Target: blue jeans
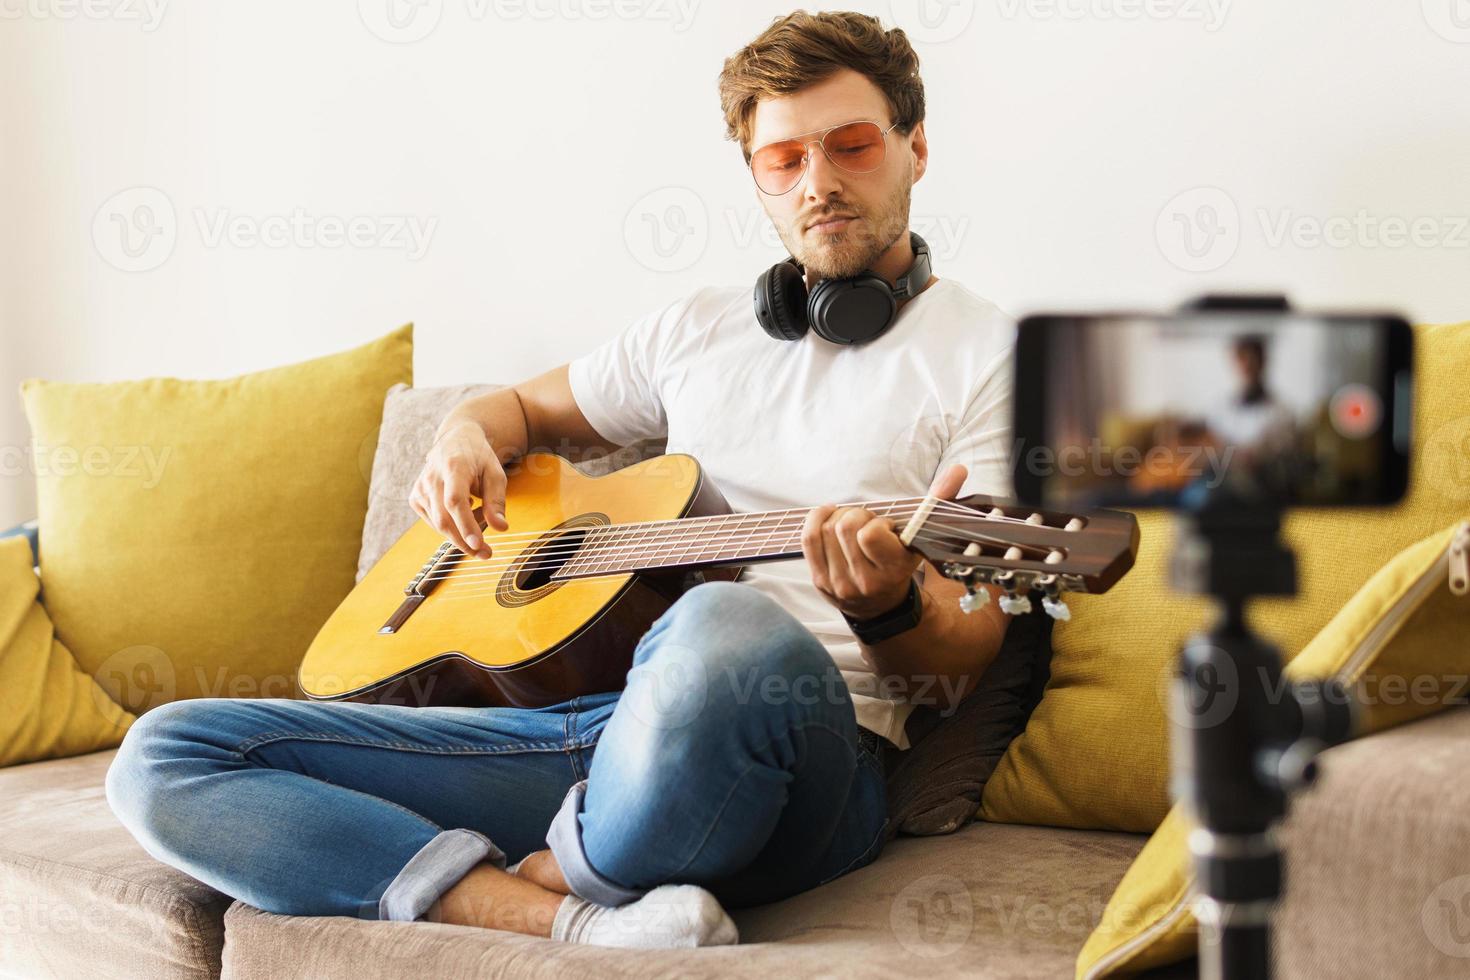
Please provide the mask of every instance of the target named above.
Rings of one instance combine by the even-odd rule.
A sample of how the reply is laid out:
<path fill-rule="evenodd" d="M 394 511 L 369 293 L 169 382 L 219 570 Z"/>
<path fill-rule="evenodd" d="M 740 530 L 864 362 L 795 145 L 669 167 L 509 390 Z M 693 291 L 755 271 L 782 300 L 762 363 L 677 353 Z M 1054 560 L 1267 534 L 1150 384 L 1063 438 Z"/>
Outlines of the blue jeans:
<path fill-rule="evenodd" d="M 582 696 L 548 708 L 430 708 L 275 700 L 202 699 L 165 704 L 143 715 L 130 730 L 107 776 L 107 794 L 115 813 L 152 855 L 237 899 L 276 913 L 413 920 L 480 861 L 504 864 L 550 846 L 573 893 L 603 905 L 622 904 L 665 882 L 702 884 L 730 908 L 770 902 L 816 886 L 874 860 L 886 840 L 886 795 L 880 760 L 860 744 L 850 697 L 835 664 L 811 632 L 770 598 L 743 584 L 720 581 L 699 584 L 682 595 L 639 641 L 625 692 Z"/>

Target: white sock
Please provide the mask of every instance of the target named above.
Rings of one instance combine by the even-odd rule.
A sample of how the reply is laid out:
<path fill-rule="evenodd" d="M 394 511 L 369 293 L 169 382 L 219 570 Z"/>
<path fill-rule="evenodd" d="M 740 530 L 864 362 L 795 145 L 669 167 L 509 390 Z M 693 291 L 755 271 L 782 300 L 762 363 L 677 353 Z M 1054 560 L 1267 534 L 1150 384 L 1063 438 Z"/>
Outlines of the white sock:
<path fill-rule="evenodd" d="M 560 905 L 552 926 L 552 938 L 573 943 L 630 948 L 684 948 L 738 943 L 738 929 L 711 893 L 695 885 L 665 885 L 654 889 L 636 901 L 617 907 L 606 907 L 590 903 L 574 895 L 568 895 Z"/>

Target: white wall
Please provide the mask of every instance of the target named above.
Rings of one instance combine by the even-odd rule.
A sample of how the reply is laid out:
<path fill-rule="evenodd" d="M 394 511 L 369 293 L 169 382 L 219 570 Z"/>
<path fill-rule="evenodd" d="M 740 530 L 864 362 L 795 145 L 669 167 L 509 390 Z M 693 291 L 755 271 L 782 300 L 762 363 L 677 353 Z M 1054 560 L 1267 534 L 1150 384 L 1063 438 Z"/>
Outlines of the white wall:
<path fill-rule="evenodd" d="M 705 282 L 743 283 L 783 254 L 760 212 L 737 150 L 724 141 L 714 82 L 722 61 L 788 4 L 704 0 L 238 0 L 0 0 L 0 485 L 0 527 L 32 513 L 25 426 L 13 388 L 22 377 L 103 380 L 151 375 L 222 376 L 330 352 L 416 321 L 419 383 L 518 379 L 572 357 L 639 314 Z M 1457 0 L 896 0 L 846 5 L 912 28 L 928 91 L 931 170 L 914 190 L 915 225 L 935 247 L 938 274 L 958 278 L 1013 312 L 1090 304 L 1165 305 L 1204 288 L 1285 288 L 1304 304 L 1389 304 L 1427 321 L 1470 317 L 1470 3 Z M 403 216 L 432 231 L 421 256 L 393 243 L 323 247 L 320 237 L 278 247 L 211 236 L 222 216 L 253 229 L 298 212 L 313 221 L 365 217 L 374 240 Z M 145 217 L 138 205 L 153 206 L 152 244 L 129 258 L 114 220 Z M 400 32 L 388 21 L 389 3 L 410 17 Z M 1333 244 L 1310 238 L 1325 223 Z"/>

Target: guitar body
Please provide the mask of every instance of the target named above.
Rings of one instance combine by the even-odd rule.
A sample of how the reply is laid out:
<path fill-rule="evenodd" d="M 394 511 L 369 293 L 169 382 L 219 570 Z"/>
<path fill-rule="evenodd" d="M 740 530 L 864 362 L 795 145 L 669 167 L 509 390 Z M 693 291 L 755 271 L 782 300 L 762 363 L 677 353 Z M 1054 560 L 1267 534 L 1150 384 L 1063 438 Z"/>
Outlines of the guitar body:
<path fill-rule="evenodd" d="M 711 578 L 737 579 L 741 566 L 631 573 L 553 581 L 547 570 L 553 561 L 576 550 L 566 545 L 596 526 L 729 514 L 729 506 L 692 456 L 677 453 L 658 456 L 599 477 L 586 476 L 556 454 L 530 453 L 507 468 L 506 532 L 485 534 L 493 556 L 483 561 L 446 548 L 441 534 L 422 521 L 416 522 L 366 575 L 318 633 L 299 668 L 298 683 L 307 698 L 414 705 L 545 706 L 582 694 L 623 689 L 636 642 L 689 587 Z M 414 594 L 405 590 L 437 555 L 437 566 Z"/>

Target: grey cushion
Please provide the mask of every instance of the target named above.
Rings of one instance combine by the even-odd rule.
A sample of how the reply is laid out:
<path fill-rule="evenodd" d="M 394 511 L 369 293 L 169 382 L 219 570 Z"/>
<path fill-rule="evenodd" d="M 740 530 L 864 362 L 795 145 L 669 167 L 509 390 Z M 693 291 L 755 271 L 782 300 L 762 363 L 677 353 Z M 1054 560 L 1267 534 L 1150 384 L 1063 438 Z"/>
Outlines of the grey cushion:
<path fill-rule="evenodd" d="M 1144 841 L 1142 836 L 973 823 L 947 838 L 893 841 L 875 863 L 827 885 L 779 903 L 738 912 L 741 946 L 677 951 L 632 951 L 568 945 L 495 931 L 424 923 L 365 922 L 348 918 L 280 917 L 237 904 L 228 912 L 224 972 L 232 980 L 355 980 L 375 976 L 431 976 L 445 980 L 494 978 L 867 977 L 1053 978 L 1072 976 L 1076 956 L 1114 886 Z"/>
<path fill-rule="evenodd" d="M 185 874 L 152 859 L 115 819 L 104 797 L 104 779 L 112 751 L 0 769 L 0 974 L 22 977 L 159 978 L 202 980 L 218 976 L 223 942 L 223 917 L 230 900 Z"/>
<path fill-rule="evenodd" d="M 1023 730 L 1049 677 L 1052 619 L 1039 611 L 1011 618 L 1002 647 L 974 690 L 955 710 L 947 714 L 927 706 L 912 712 L 907 725 L 911 748 L 903 753 L 888 747 L 885 757 L 891 832 L 922 836 L 950 833 L 971 820 L 978 810 L 985 785 L 1012 740 Z"/>

